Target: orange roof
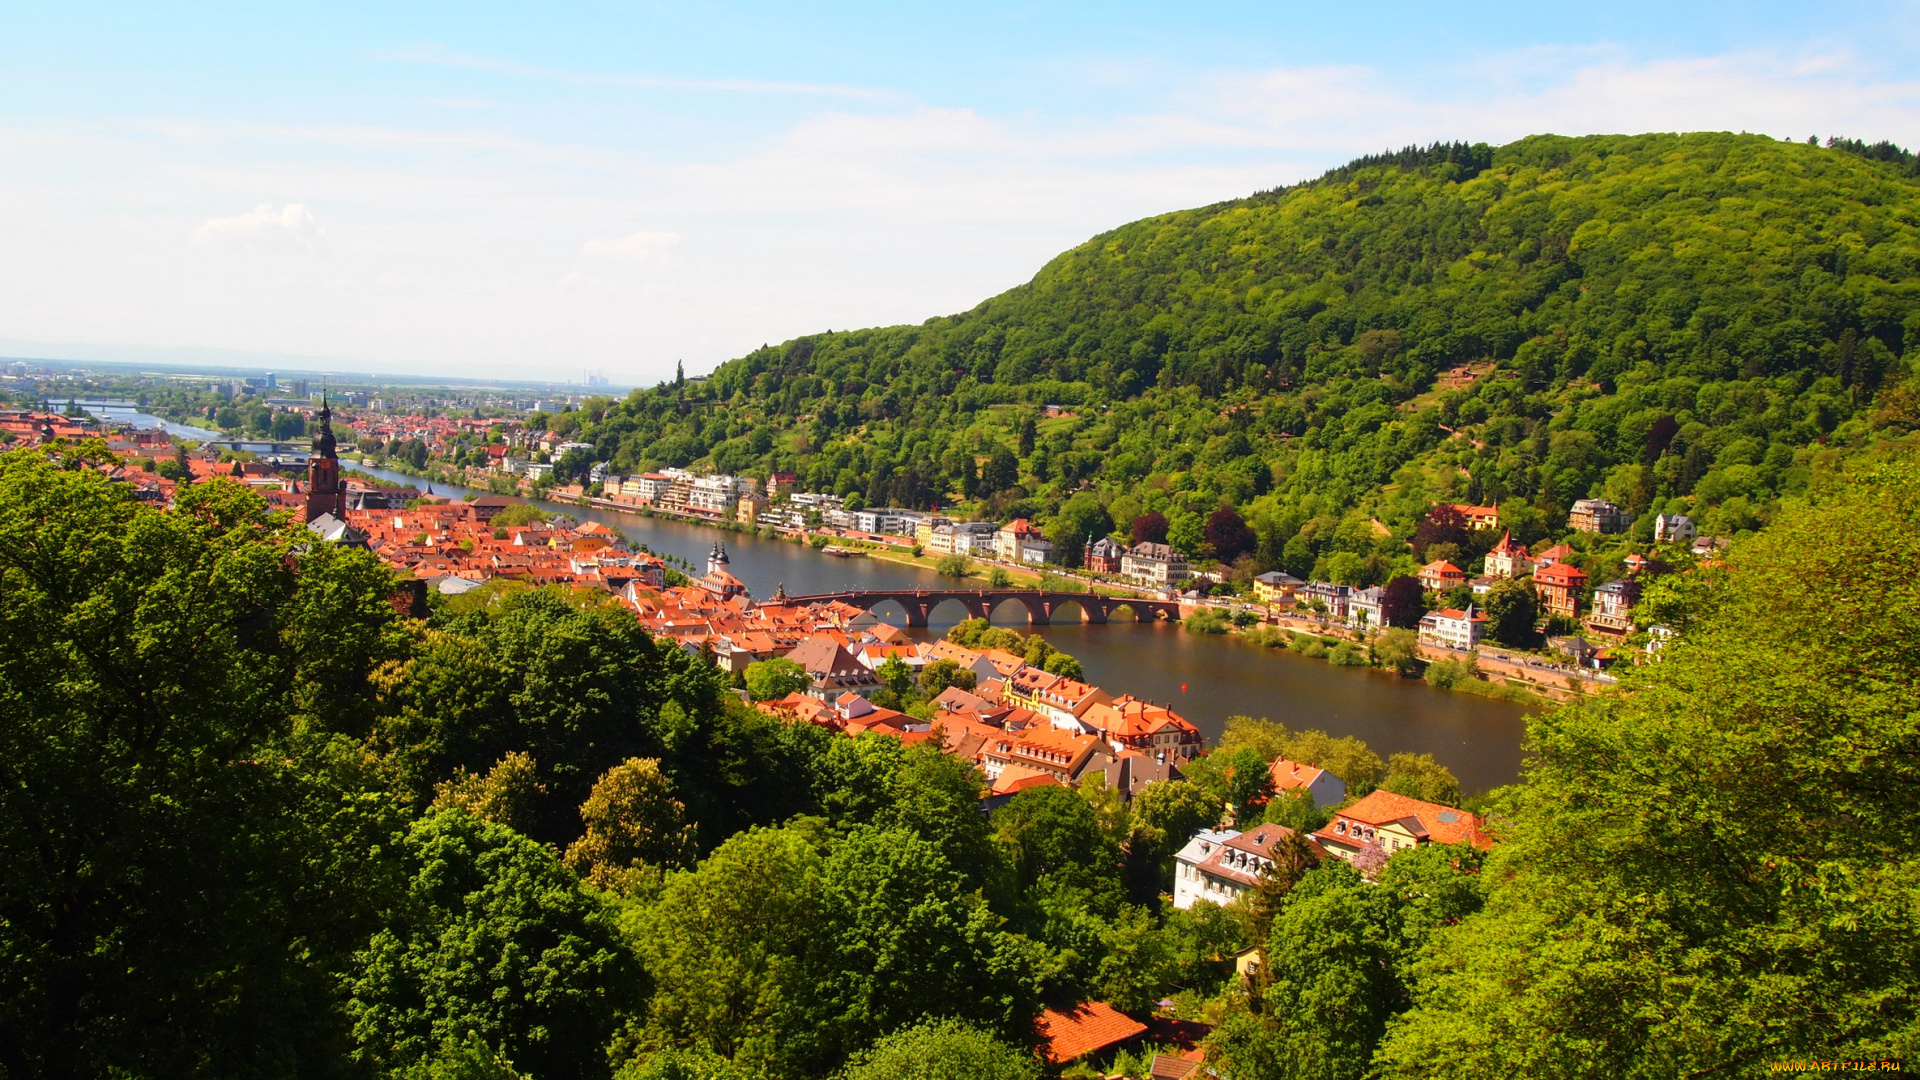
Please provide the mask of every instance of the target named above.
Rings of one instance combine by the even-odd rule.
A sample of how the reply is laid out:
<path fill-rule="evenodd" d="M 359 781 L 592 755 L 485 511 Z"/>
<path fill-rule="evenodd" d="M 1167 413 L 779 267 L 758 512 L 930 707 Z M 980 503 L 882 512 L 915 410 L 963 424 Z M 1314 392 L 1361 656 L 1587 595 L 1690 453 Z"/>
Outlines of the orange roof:
<path fill-rule="evenodd" d="M 1028 731 L 1020 742 L 1031 748 L 1063 754 L 1071 759 L 1091 748 L 1100 745 L 1098 737 L 1049 726 L 1045 726 Z"/>
<path fill-rule="evenodd" d="M 985 650 L 982 654 L 1003 677 L 1011 675 L 1026 666 L 1025 658 L 997 648 Z"/>
<path fill-rule="evenodd" d="M 1382 790 L 1377 790 L 1336 813 L 1336 817 L 1376 826 L 1412 818 L 1416 819 L 1432 841 L 1440 844 L 1469 843 L 1481 848 L 1490 848 L 1493 840 L 1483 831 L 1480 817 L 1469 812 L 1400 795 Z M 1332 832 L 1331 824 L 1315 835 L 1338 839 Z"/>
<path fill-rule="evenodd" d="M 1057 778 L 1051 773 L 1015 762 L 1005 766 L 992 787 L 992 795 L 1003 795 L 1015 793 L 1032 787 L 1061 786 Z"/>
<path fill-rule="evenodd" d="M 1500 541 L 1490 551 L 1506 554 L 1522 556 L 1526 555 L 1525 547 L 1512 540 L 1510 529 L 1504 533 Z"/>
<path fill-rule="evenodd" d="M 1147 1025 L 1133 1019 L 1103 1002 L 1086 1002 L 1067 1012 L 1049 1009 L 1042 1013 L 1038 1023 L 1040 1034 L 1045 1041 L 1048 1060 L 1055 1064 L 1064 1064 L 1106 1047 L 1131 1039 L 1147 1031 Z"/>
<path fill-rule="evenodd" d="M 1086 712 L 1084 720 L 1114 735 L 1126 737 L 1150 735 L 1170 727 L 1185 732 L 1197 733 L 1196 727 L 1172 710 L 1128 695 L 1124 695 L 1108 703 L 1096 704 Z"/>
<path fill-rule="evenodd" d="M 1587 579 L 1585 572 L 1565 562 L 1556 562 L 1552 565 L 1536 571 L 1534 577 L 1536 582 L 1541 582 L 1552 585 L 1576 586 Z"/>
<path fill-rule="evenodd" d="M 1294 762 L 1284 758 L 1277 758 L 1270 767 L 1270 773 L 1276 791 L 1287 791 L 1310 787 L 1325 771 L 1319 768 Z"/>

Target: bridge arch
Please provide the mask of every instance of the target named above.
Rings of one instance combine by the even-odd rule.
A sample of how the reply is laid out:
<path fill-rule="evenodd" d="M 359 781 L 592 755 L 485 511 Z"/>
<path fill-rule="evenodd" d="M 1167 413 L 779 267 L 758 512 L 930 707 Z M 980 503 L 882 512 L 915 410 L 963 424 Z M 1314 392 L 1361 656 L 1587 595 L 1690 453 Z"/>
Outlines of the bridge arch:
<path fill-rule="evenodd" d="M 928 605 L 926 613 L 928 622 L 951 620 L 956 623 L 980 617 L 981 603 L 977 600 L 971 600 L 963 596 L 949 594 L 938 598 Z"/>
<path fill-rule="evenodd" d="M 880 609 L 897 607 L 904 615 L 907 626 L 925 627 L 936 609 L 944 609 L 943 615 L 955 614 L 948 605 L 957 604 L 966 617 L 991 619 L 1003 613 L 1010 602 L 1026 614 L 1029 626 L 1049 625 L 1057 616 L 1070 618 L 1077 613 L 1082 622 L 1105 623 L 1120 607 L 1128 608 L 1138 622 L 1180 618 L 1178 603 L 1166 600 L 1102 596 L 1091 593 L 1003 589 L 918 589 L 914 590 L 857 590 L 803 597 L 779 597 L 780 603 L 801 604 L 816 601 L 843 601 L 880 615 Z"/>
<path fill-rule="evenodd" d="M 914 625 L 914 611 L 897 596 L 889 595 L 872 597 L 870 602 L 859 605 L 883 622 L 894 622 L 892 611 L 897 611 L 906 625 Z"/>
<path fill-rule="evenodd" d="M 1037 602 L 1035 597 L 1028 594 L 1013 593 L 1002 595 L 991 595 L 983 599 L 989 613 L 986 617 L 991 621 L 997 617 L 1001 617 L 1012 604 L 1015 612 L 1025 614 L 1029 625 L 1046 625 L 1048 621 L 1048 612 Z"/>

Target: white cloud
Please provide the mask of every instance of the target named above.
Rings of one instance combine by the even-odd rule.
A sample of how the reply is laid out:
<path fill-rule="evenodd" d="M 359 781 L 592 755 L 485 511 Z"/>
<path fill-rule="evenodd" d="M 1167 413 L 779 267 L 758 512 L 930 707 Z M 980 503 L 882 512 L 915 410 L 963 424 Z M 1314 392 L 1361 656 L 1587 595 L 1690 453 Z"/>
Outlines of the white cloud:
<path fill-rule="evenodd" d="M 681 78 L 642 74 L 614 73 L 583 73 L 544 68 L 496 58 L 457 52 L 435 45 L 377 51 L 368 55 L 375 60 L 456 67 L 502 74 L 580 84 L 655 89 L 813 95 L 853 98 L 877 98 L 889 96 L 880 91 L 848 85 L 728 78 Z"/>
<path fill-rule="evenodd" d="M 649 262 L 667 253 L 680 244 L 680 235 L 669 232 L 648 232 L 642 231 L 619 238 L 590 240 L 583 245 L 582 251 L 585 255 L 635 262 Z"/>
<path fill-rule="evenodd" d="M 261 203 L 247 213 L 235 216 L 209 219 L 192 234 L 195 242 L 207 246 L 315 249 L 325 234 L 305 204 L 289 203 L 277 209 L 270 203 Z"/>

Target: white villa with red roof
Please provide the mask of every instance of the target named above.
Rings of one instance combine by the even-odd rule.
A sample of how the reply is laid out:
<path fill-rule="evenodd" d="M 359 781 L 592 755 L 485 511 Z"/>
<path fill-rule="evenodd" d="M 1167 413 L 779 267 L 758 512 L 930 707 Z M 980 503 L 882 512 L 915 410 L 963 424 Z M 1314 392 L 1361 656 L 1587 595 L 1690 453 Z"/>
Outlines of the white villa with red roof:
<path fill-rule="evenodd" d="M 1526 576 L 1533 571 L 1534 564 L 1524 545 L 1515 542 L 1510 531 L 1504 533 L 1501 540 L 1485 556 L 1485 568 L 1488 575 L 1497 578 L 1516 578 Z"/>
<path fill-rule="evenodd" d="M 1473 604 L 1469 604 L 1466 609 L 1443 609 L 1427 613 L 1419 623 L 1418 636 L 1421 643 L 1458 650 L 1471 650 L 1479 645 L 1485 629 L 1486 617 L 1476 612 Z"/>

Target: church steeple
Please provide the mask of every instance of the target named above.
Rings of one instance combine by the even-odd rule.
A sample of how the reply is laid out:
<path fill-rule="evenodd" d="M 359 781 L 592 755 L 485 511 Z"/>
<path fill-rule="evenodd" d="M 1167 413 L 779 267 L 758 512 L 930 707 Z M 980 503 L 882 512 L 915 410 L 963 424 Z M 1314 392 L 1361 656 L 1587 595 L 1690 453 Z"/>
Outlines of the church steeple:
<path fill-rule="evenodd" d="M 324 389 L 322 407 L 319 413 L 319 429 L 313 438 L 307 481 L 305 520 L 310 523 L 326 513 L 345 521 L 345 486 L 337 456 L 335 438 L 331 428 L 331 412 Z"/>
<path fill-rule="evenodd" d="M 335 437 L 331 428 L 331 412 L 324 389 L 322 407 L 318 415 L 319 423 L 319 430 L 313 438 L 313 452 L 317 456 L 329 459 L 337 459 Z"/>

